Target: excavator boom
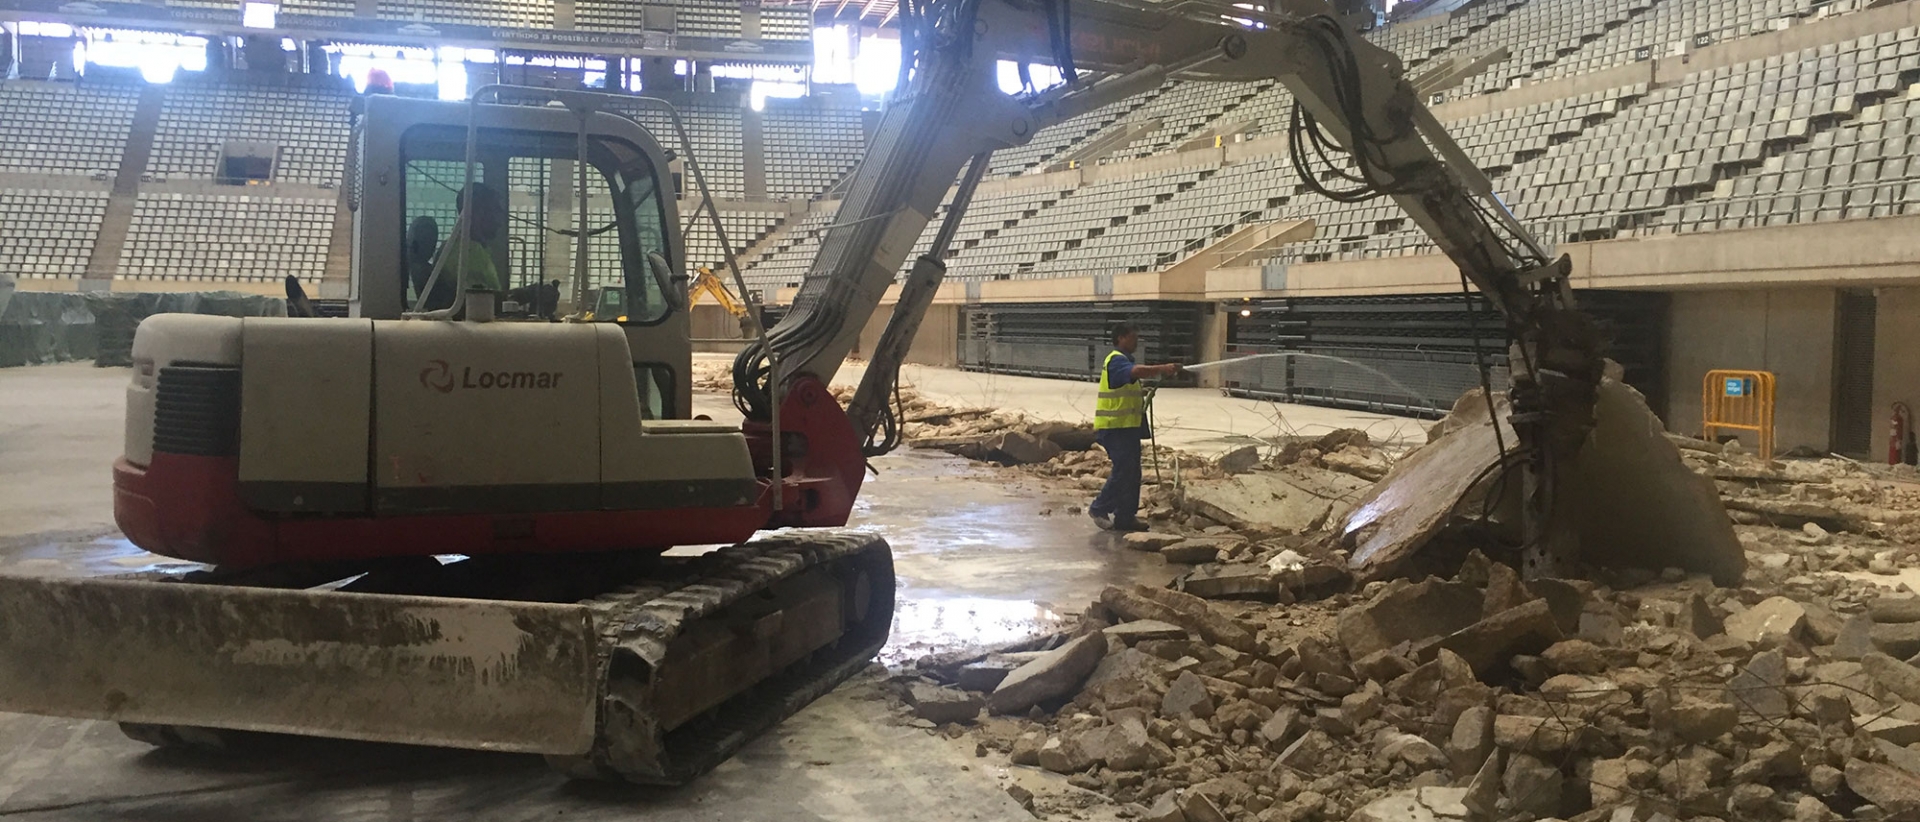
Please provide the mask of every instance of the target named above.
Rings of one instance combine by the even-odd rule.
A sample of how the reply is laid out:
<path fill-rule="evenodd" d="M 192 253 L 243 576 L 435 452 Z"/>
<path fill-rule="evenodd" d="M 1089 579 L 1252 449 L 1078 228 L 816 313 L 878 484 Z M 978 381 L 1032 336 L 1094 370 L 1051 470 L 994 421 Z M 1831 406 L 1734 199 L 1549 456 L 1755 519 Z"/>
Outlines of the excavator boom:
<path fill-rule="evenodd" d="M 1156 4 L 1117 0 L 949 0 L 903 10 L 904 83 L 895 93 L 787 317 L 735 360 L 736 402 L 752 417 L 766 417 L 781 386 L 803 379 L 830 381 L 899 272 L 906 268 L 902 292 L 848 413 L 870 456 L 897 442 L 887 403 L 898 367 L 944 273 L 942 258 L 993 151 L 1024 144 L 1043 128 L 1099 106 L 1158 87 L 1169 78 L 1234 81 L 1279 79 L 1294 95 L 1290 146 L 1298 178 L 1321 194 L 1347 203 L 1390 196 L 1504 317 L 1514 345 L 1509 390 L 1524 476 L 1526 569 L 1532 575 L 1558 574 L 1578 559 L 1578 547 L 1559 497 L 1568 467 L 1594 428 L 1595 395 L 1603 379 L 1599 339 L 1573 305 L 1568 258 L 1554 259 L 1497 198 L 1490 183 L 1422 104 L 1396 56 L 1351 32 L 1326 0 L 1286 0 L 1269 9 L 1198 0 Z M 1050 63 L 1068 79 L 1058 88 L 1027 96 L 1008 95 L 995 86 L 996 60 Z M 908 255 L 963 167 L 967 168 L 930 250 L 909 265 Z"/>

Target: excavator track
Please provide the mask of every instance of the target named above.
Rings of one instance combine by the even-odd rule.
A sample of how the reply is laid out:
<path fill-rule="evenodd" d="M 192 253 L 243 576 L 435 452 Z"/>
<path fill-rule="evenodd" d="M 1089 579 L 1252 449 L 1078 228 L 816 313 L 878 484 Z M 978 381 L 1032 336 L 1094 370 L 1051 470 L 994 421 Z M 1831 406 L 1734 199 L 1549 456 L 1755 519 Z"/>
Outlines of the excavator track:
<path fill-rule="evenodd" d="M 642 577 L 577 602 L 591 611 L 600 674 L 597 718 L 591 750 L 577 755 L 547 755 L 548 763 L 569 777 L 663 785 L 683 785 L 724 761 L 746 744 L 867 666 L 886 641 L 892 620 L 894 584 L 890 546 L 877 535 L 856 532 L 794 531 L 732 546 L 698 557 L 663 559 Z M 212 728 L 125 722 L 120 725 L 129 737 L 155 745 L 216 749 L 234 748 L 249 734 Z M 530 576 L 520 584 L 530 588 L 543 582 Z"/>
<path fill-rule="evenodd" d="M 729 547 L 701 559 L 712 561 L 684 579 L 611 593 L 591 600 L 607 666 L 600 721 L 593 752 L 580 757 L 548 757 L 555 768 L 571 776 L 668 785 L 683 784 L 720 763 L 748 742 L 864 668 L 886 642 L 892 619 L 894 586 L 890 546 L 879 536 L 861 533 L 794 532 Z M 688 695 L 663 691 L 660 684 L 673 681 L 674 652 L 703 620 L 726 620 L 731 612 L 782 582 L 823 572 L 840 583 L 845 627 L 839 638 L 675 727 L 663 728 L 656 708 Z"/>

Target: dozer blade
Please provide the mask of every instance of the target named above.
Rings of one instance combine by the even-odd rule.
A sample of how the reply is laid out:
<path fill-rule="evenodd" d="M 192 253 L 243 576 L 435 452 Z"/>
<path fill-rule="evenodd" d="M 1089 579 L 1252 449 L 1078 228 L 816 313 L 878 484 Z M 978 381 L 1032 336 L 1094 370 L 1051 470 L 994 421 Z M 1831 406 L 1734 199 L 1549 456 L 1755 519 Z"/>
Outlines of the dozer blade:
<path fill-rule="evenodd" d="M 0 577 L 0 711 L 164 725 L 180 725 L 542 754 L 581 754 L 593 747 L 599 673 L 592 622 L 584 606 L 97 579 L 85 580 Z"/>

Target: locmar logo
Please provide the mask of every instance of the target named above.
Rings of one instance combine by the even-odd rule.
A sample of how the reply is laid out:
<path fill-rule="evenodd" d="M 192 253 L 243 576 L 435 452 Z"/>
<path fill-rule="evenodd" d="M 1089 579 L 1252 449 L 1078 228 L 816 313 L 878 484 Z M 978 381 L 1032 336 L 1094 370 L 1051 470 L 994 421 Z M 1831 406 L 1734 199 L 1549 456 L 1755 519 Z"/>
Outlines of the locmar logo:
<path fill-rule="evenodd" d="M 450 364 L 446 360 L 429 360 L 419 377 L 423 387 L 443 393 L 450 393 L 456 389 L 557 389 L 564 373 L 552 371 L 492 371 L 484 369 L 476 371 L 472 366 L 463 366 L 457 379 Z"/>
<path fill-rule="evenodd" d="M 450 393 L 454 387 L 454 382 L 449 363 L 444 360 L 431 360 L 426 368 L 420 372 L 420 380 L 423 386 L 444 393 Z"/>

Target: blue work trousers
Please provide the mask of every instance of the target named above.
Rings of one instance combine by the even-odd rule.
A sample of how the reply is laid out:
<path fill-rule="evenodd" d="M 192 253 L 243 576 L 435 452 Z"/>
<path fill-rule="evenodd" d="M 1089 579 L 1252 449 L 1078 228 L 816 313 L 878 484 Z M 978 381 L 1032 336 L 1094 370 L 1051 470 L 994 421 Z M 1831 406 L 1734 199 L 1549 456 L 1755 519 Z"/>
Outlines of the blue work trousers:
<path fill-rule="evenodd" d="M 1142 447 L 1144 428 L 1099 430 L 1094 438 L 1106 451 L 1113 465 L 1102 489 L 1089 508 L 1089 513 L 1096 516 L 1111 516 L 1116 525 L 1131 525 L 1137 521 L 1141 484 Z"/>

